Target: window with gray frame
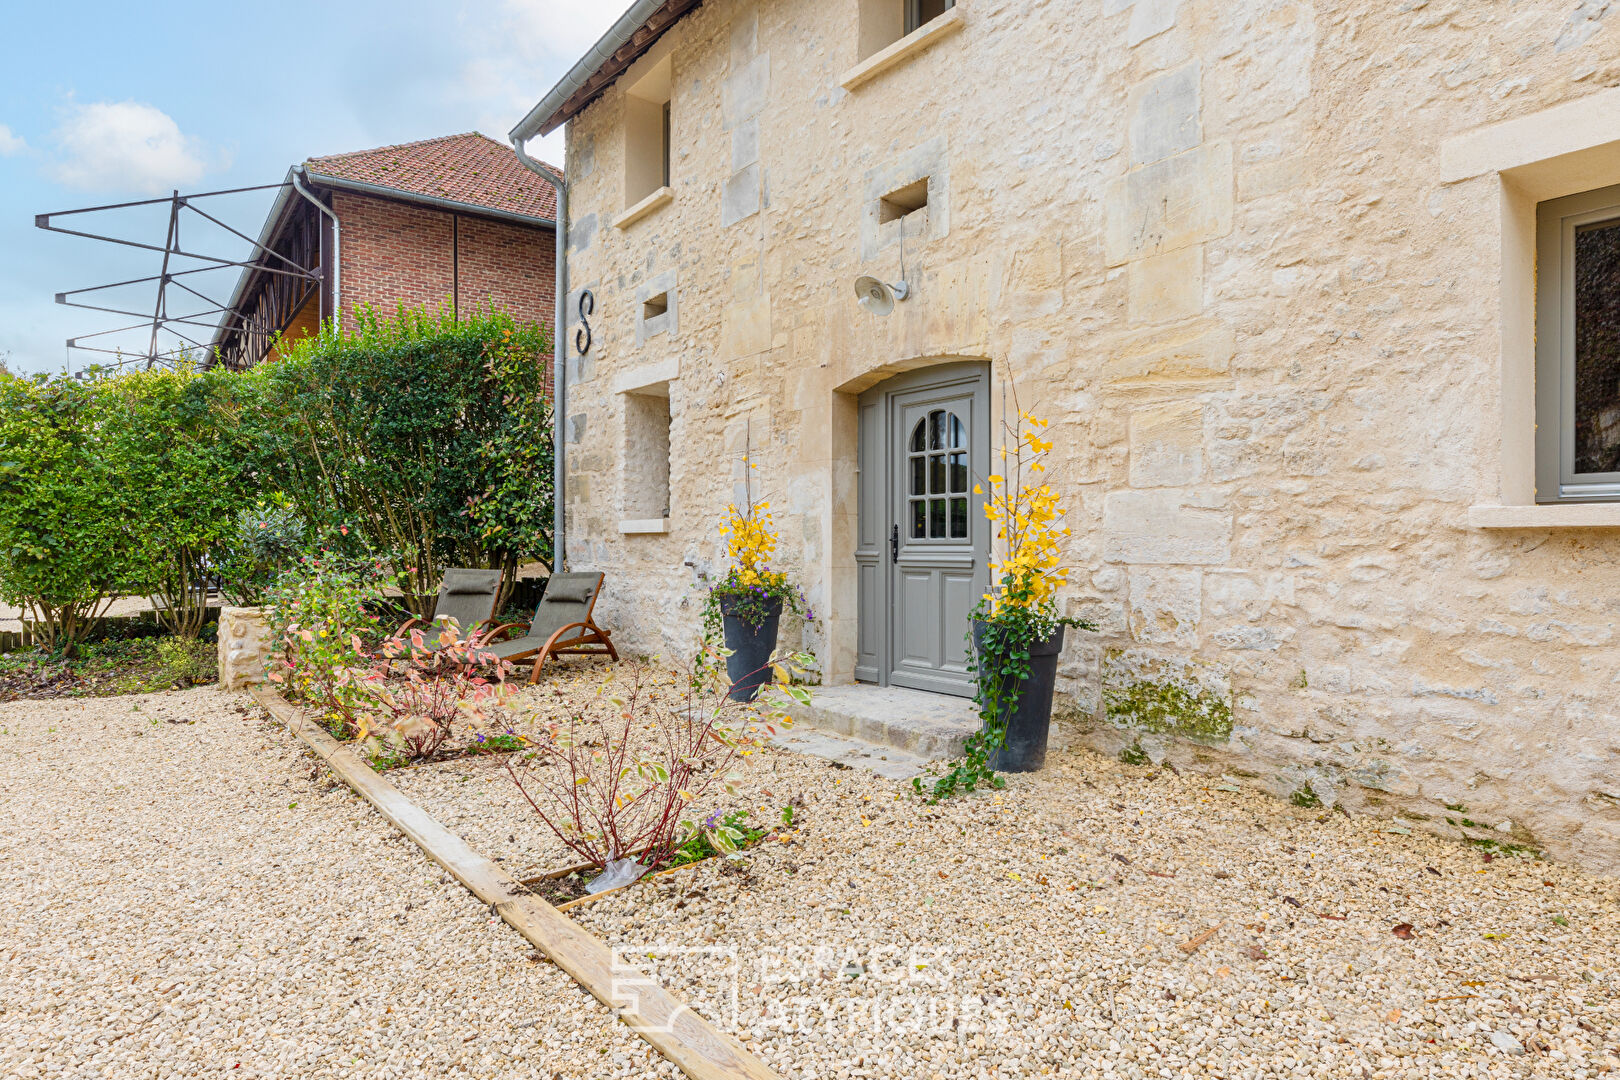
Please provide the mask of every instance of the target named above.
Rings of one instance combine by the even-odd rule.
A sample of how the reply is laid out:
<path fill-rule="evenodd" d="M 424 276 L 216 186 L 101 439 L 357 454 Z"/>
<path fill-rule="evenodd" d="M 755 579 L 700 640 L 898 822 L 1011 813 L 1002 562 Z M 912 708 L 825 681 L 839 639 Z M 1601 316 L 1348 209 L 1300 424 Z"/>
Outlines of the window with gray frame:
<path fill-rule="evenodd" d="M 955 0 L 905 0 L 906 8 L 905 12 L 904 33 L 909 34 L 955 6 Z"/>
<path fill-rule="evenodd" d="M 1620 500 L 1620 185 L 1616 186 L 1541 203 L 1538 207 L 1536 330 L 1536 497 L 1538 502 Z"/>

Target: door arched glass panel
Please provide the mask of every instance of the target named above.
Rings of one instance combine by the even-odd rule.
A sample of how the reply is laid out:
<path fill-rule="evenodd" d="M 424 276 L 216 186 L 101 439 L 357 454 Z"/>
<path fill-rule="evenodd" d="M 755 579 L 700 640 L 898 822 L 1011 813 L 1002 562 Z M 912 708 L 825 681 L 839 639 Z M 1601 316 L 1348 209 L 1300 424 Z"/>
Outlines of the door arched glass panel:
<path fill-rule="evenodd" d="M 968 512 L 968 431 L 956 414 L 947 410 L 934 410 L 915 424 L 907 442 L 908 509 L 909 537 L 916 540 L 966 539 L 969 535 Z"/>

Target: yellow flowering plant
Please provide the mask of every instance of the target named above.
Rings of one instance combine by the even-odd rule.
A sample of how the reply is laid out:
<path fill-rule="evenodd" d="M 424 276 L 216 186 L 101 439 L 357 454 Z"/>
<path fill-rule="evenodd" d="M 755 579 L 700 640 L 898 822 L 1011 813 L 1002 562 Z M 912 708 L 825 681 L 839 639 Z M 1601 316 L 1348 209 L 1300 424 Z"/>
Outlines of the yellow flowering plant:
<path fill-rule="evenodd" d="M 1015 441 L 998 452 L 1009 474 L 990 474 L 984 481 L 990 485 L 988 496 L 982 484 L 974 485 L 975 495 L 986 495 L 984 513 L 996 531 L 990 565 L 992 591 L 984 594 L 974 618 L 991 621 L 1012 618 L 1014 612 L 1044 613 L 1056 621 L 1055 593 L 1067 580 L 1068 570 L 1062 566 L 1062 546 L 1070 535 L 1060 497 L 1046 479 L 1044 457 L 1053 449 L 1053 442 L 1042 437 L 1050 422 L 1020 411 L 1018 427 L 1008 426 Z"/>
<path fill-rule="evenodd" d="M 1055 445 L 1046 435 L 1049 422 L 1019 408 L 1013 396 L 1017 423 L 1005 422 L 1006 441 L 998 453 L 1003 472 L 988 475 L 972 491 L 985 498 L 983 510 L 994 531 L 990 562 L 991 586 L 970 615 L 975 628 L 969 631 L 981 728 L 965 741 L 963 759 L 928 786 L 919 777 L 912 780 L 915 791 L 936 803 L 959 790 L 974 791 L 981 783 L 999 789 L 1004 783 L 991 766 L 992 758 L 1005 744 L 1008 719 L 1031 672 L 1031 646 L 1049 640 L 1064 626 L 1096 629 L 1091 623 L 1058 614 L 1056 591 L 1067 582 L 1068 570 L 1063 565 L 1063 548 L 1072 531 L 1065 523 L 1066 511 L 1047 474 L 1046 457 Z"/>
<path fill-rule="evenodd" d="M 718 531 L 725 537 L 731 564 L 721 578 L 710 587 L 703 611 L 703 640 L 698 665 L 704 672 L 717 671 L 723 663 L 731 684 L 730 694 L 734 700 L 751 701 L 772 680 L 775 691 L 807 702 L 808 696 L 791 681 L 812 659 L 806 654 L 781 655 L 776 651 L 777 619 L 784 610 L 794 612 L 809 620 L 814 618 L 800 589 L 793 584 L 786 573 L 769 565 L 777 549 L 778 537 L 769 502 L 753 499 L 751 482 L 746 485 L 743 505 L 730 504 Z M 755 467 L 743 459 L 750 476 Z"/>
<path fill-rule="evenodd" d="M 729 504 L 718 532 L 725 537 L 732 564 L 723 577 L 711 587 L 705 611 L 705 630 L 710 637 L 718 632 L 721 614 L 731 615 L 757 627 L 775 611 L 786 609 L 813 619 L 801 591 L 790 582 L 786 573 L 772 568 L 770 562 L 776 551 L 778 537 L 769 501 L 753 499 L 750 486 L 743 505 Z"/>

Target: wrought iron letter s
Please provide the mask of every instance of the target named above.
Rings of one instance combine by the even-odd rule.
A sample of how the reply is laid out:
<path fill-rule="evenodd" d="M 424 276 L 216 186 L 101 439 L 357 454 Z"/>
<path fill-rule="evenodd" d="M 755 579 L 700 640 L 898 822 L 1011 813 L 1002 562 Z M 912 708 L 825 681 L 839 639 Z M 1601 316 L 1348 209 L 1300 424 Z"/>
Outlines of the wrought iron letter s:
<path fill-rule="evenodd" d="M 578 313 L 580 326 L 576 331 L 575 343 L 577 355 L 584 356 L 589 350 L 592 343 L 592 332 L 586 317 L 594 313 L 594 294 L 589 290 L 583 290 L 579 296 L 578 305 Z"/>

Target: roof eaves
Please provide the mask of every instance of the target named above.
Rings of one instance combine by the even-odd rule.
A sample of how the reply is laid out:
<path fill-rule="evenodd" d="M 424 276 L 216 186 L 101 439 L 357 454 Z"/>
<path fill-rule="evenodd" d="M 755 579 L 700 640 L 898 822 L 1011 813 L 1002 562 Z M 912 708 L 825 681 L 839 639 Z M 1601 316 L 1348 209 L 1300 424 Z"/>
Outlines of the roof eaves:
<path fill-rule="evenodd" d="M 409 190 L 322 174 L 306 167 L 305 175 L 310 182 L 321 186 L 407 202 L 447 211 L 494 218 L 531 226 L 555 227 L 554 219 L 485 205 L 429 195 Z"/>
<path fill-rule="evenodd" d="M 510 132 L 512 142 L 526 142 L 537 135 L 548 133 L 573 117 L 598 96 L 627 68 L 685 15 L 701 4 L 702 0 L 635 0 L 631 7 L 531 110 Z"/>
<path fill-rule="evenodd" d="M 261 252 L 269 248 L 274 240 L 289 200 L 295 196 L 293 181 L 297 166 L 289 169 L 261 228 L 250 257 L 256 263 Z M 209 349 L 210 355 L 223 344 L 225 338 L 240 321 L 236 310 L 243 301 L 258 268 L 255 264 L 244 266 L 226 304 L 222 320 L 210 342 Z"/>

